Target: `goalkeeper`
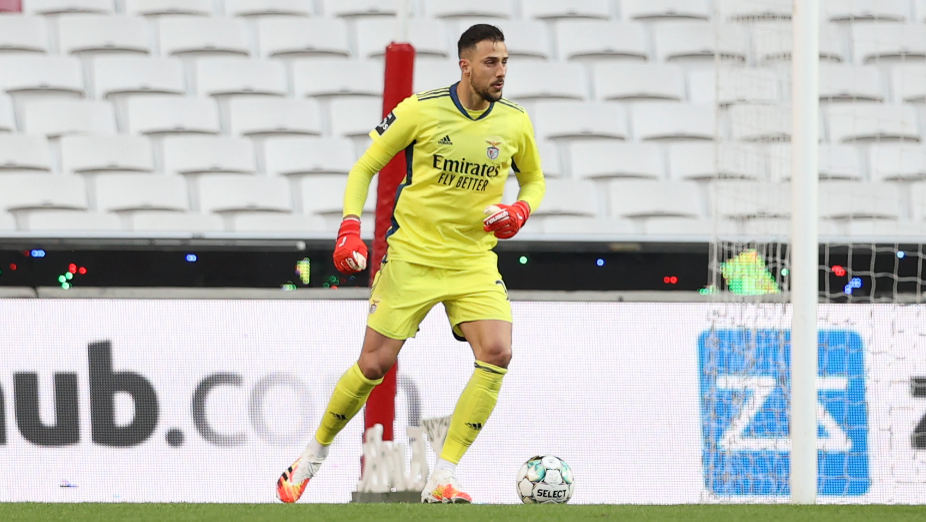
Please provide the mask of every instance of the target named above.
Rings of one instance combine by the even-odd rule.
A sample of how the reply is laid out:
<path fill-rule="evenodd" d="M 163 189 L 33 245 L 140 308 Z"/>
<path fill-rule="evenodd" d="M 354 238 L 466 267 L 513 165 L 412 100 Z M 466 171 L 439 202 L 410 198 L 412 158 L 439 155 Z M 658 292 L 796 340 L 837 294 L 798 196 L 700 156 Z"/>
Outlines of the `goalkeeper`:
<path fill-rule="evenodd" d="M 492 25 L 477 24 L 464 31 L 458 43 L 461 80 L 453 85 L 412 95 L 397 105 L 370 134 L 373 142 L 348 174 L 342 221 L 334 249 L 334 265 L 345 274 L 365 270 L 368 250 L 360 236 L 360 217 L 371 179 L 395 154 L 404 151 L 408 172 L 397 190 L 391 226 L 387 234 L 387 253 L 372 284 L 366 332 L 358 361 L 338 380 L 318 429 L 302 454 L 278 479 L 277 494 L 283 502 L 295 502 L 318 471 L 336 435 L 363 406 L 370 393 L 396 361 L 403 344 L 417 333 L 419 324 L 434 305 L 443 302 L 454 337 L 471 345 L 476 366 L 456 405 L 440 457 L 422 493 L 422 502 L 459 503 L 472 502 L 455 479 L 455 468 L 492 413 L 511 357 L 512 330 L 510 305 L 493 250 L 498 238 L 507 239 L 518 233 L 544 196 L 545 184 L 530 119 L 523 108 L 501 97 L 509 59 L 502 31 Z M 514 168 L 520 187 L 517 201 L 510 205 L 500 203 L 510 169 Z"/>

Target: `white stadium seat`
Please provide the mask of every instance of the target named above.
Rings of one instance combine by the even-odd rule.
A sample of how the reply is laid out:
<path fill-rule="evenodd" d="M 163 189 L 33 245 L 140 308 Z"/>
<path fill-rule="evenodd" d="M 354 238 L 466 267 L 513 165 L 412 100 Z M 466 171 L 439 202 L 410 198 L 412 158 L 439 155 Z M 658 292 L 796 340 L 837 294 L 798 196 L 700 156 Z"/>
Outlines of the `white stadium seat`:
<path fill-rule="evenodd" d="M 196 187 L 198 194 L 198 210 L 205 212 L 223 213 L 230 212 L 290 212 L 292 208 L 289 185 L 285 178 L 258 176 L 220 175 L 208 175 L 196 178 Z"/>
<path fill-rule="evenodd" d="M 781 183 L 761 181 L 757 182 L 736 180 L 712 182 L 708 190 L 710 197 L 709 206 L 715 218 L 740 219 L 787 218 L 791 213 L 790 192 L 790 185 Z"/>
<path fill-rule="evenodd" d="M 513 0 L 469 0 L 462 2 L 455 0 L 429 0 L 423 3 L 425 16 L 441 19 L 469 17 L 509 18 L 513 17 Z"/>
<path fill-rule="evenodd" d="M 912 201 L 926 201 L 926 182 L 917 182 L 911 184 L 909 187 Z M 926 222 L 926 206 L 922 205 L 912 205 L 913 217 L 916 221 L 922 222 Z"/>
<path fill-rule="evenodd" d="M 323 12 L 325 15 L 342 17 L 361 17 L 384 16 L 392 17 L 397 14 L 396 5 L 396 0 L 353 0 L 346 2 L 343 0 L 323 0 Z"/>
<path fill-rule="evenodd" d="M 907 64 L 898 64 L 891 68 L 891 81 L 893 92 L 894 100 L 899 103 L 905 102 L 910 103 L 922 103 L 926 102 L 926 67 L 921 63 L 909 63 Z"/>
<path fill-rule="evenodd" d="M 500 20 L 496 25 L 504 32 L 506 45 L 510 58 L 519 64 L 526 59 L 550 60 L 553 56 L 552 33 L 545 22 L 538 20 L 513 19 L 509 20 Z M 479 23 L 479 20 L 461 20 L 457 27 L 457 33 L 460 34 L 475 23 Z M 453 59 L 457 57 L 456 53 L 452 53 Z"/>
<path fill-rule="evenodd" d="M 382 101 L 375 98 L 357 98 L 355 99 L 335 99 L 330 102 L 329 111 L 330 135 L 337 137 L 366 137 L 369 133 L 383 118 Z"/>
<path fill-rule="evenodd" d="M 255 60 L 238 57 L 218 57 L 214 58 L 200 58 L 195 65 L 196 91 L 199 95 L 216 96 L 241 95 L 268 95 L 285 96 L 288 90 L 286 70 L 283 63 L 279 61 L 261 60 Z"/>
<path fill-rule="evenodd" d="M 531 217 L 535 219 L 544 216 L 585 216 L 592 217 L 598 215 L 597 191 L 593 182 L 586 180 L 571 180 L 554 178 L 546 180 L 546 191 L 543 202 L 538 208 L 533 211 Z"/>
<path fill-rule="evenodd" d="M 509 68 L 509 74 L 505 77 L 504 96 L 520 103 L 529 101 L 562 99 L 583 100 L 588 98 L 588 88 L 585 69 L 580 63 L 527 61 L 520 63 Z"/>
<path fill-rule="evenodd" d="M 0 134 L 0 175 L 4 175 L 4 171 L 51 171 L 51 153 L 47 139 L 41 135 L 15 134 Z"/>
<path fill-rule="evenodd" d="M 825 107 L 828 125 L 830 141 L 835 143 L 880 140 L 901 140 L 920 141 L 921 136 L 917 126 L 917 114 L 915 108 L 910 105 L 892 105 L 873 103 L 860 103 L 856 104 Z"/>
<path fill-rule="evenodd" d="M 781 97 L 781 73 L 769 68 L 751 67 L 730 67 L 717 70 L 709 69 L 701 69 L 693 70 L 688 74 L 689 98 L 693 103 L 706 103 L 726 106 L 737 103 L 776 103 Z"/>
<path fill-rule="evenodd" d="M 627 115 L 623 106 L 615 103 L 582 102 L 574 101 L 547 101 L 536 103 L 531 114 L 537 136 L 543 139 L 578 138 L 611 138 L 626 139 L 628 135 Z"/>
<path fill-rule="evenodd" d="M 264 135 L 321 135 L 323 131 L 318 101 L 311 99 L 296 99 L 268 97 L 234 98 L 229 101 L 229 110 L 230 130 L 232 135 L 241 135 L 254 137 Z"/>
<path fill-rule="evenodd" d="M 14 114 L 11 100 L 8 96 L 1 92 L 0 93 L 0 132 L 11 132 L 16 130 L 16 127 L 14 119 Z"/>
<path fill-rule="evenodd" d="M 828 102 L 835 101 L 864 101 L 883 102 L 885 98 L 882 83 L 882 76 L 879 69 L 874 66 L 860 66 L 844 64 L 821 63 L 819 67 L 819 92 L 820 100 Z"/>
<path fill-rule="evenodd" d="M 16 223 L 14 217 L 8 212 L 4 211 L 0 211 L 0 230 L 10 231 L 16 229 Z"/>
<path fill-rule="evenodd" d="M 255 213 L 234 214 L 226 218 L 230 230 L 236 232 L 259 232 L 261 237 L 272 237 L 277 236 L 290 237 L 294 235 L 300 237 L 308 233 L 327 235 L 336 234 L 337 227 L 325 219 L 317 216 L 271 212 Z"/>
<path fill-rule="evenodd" d="M 48 94 L 69 97 L 81 97 L 84 93 L 84 86 L 80 60 L 76 58 L 52 55 L 28 54 L 30 55 L 0 55 L 0 90 L 11 94 L 16 93 Z"/>
<path fill-rule="evenodd" d="M 525 18 L 535 18 L 548 20 L 577 18 L 610 19 L 612 15 L 611 4 L 608 0 L 574 0 L 567 2 L 556 0 L 531 0 L 522 3 L 522 13 Z"/>
<path fill-rule="evenodd" d="M 112 105 L 106 101 L 88 100 L 62 100 L 38 100 L 27 103 L 23 109 L 23 131 L 34 134 L 43 134 L 49 137 L 56 137 L 71 134 L 114 134 L 116 130 L 115 114 Z"/>
<path fill-rule="evenodd" d="M 645 29 L 641 24 L 592 20 L 559 21 L 555 26 L 555 34 L 558 58 L 563 61 L 582 59 L 593 60 L 621 60 L 644 61 L 648 60 L 649 54 Z"/>
<path fill-rule="evenodd" d="M 168 173 L 188 174 L 223 173 L 253 174 L 256 170 L 256 165 L 253 141 L 247 138 L 223 136 L 168 136 L 163 139 L 163 154 L 164 170 Z"/>
<path fill-rule="evenodd" d="M 24 12 L 30 14 L 53 15 L 71 13 L 96 13 L 113 14 L 115 6 L 113 0 L 26 0 L 22 2 Z"/>
<path fill-rule="evenodd" d="M 880 219 L 900 219 L 900 213 L 898 204 L 899 198 L 898 186 L 894 184 L 869 182 L 847 181 L 828 181 L 819 185 L 819 218 L 825 219 L 875 218 Z"/>
<path fill-rule="evenodd" d="M 926 180 L 926 146 L 910 143 L 874 143 L 869 146 L 868 151 L 871 176 L 871 181 L 897 181 Z"/>
<path fill-rule="evenodd" d="M 631 126 L 635 137 L 639 140 L 683 140 L 696 139 L 713 140 L 715 133 L 715 109 L 712 105 L 700 104 L 691 104 L 667 102 L 655 102 L 635 105 L 632 110 Z"/>
<path fill-rule="evenodd" d="M 926 59 L 926 32 L 922 28 L 922 24 L 886 23 L 876 22 L 853 24 L 851 30 L 853 55 L 857 64 L 888 61 L 895 62 L 906 60 L 921 60 Z"/>
<path fill-rule="evenodd" d="M 915 15 L 914 21 L 919 22 L 926 22 L 926 0 L 915 0 Z"/>
<path fill-rule="evenodd" d="M 4 14 L 0 19 L 0 53 L 18 52 L 45 53 L 49 51 L 48 32 L 45 18 L 41 16 L 9 14 Z"/>
<path fill-rule="evenodd" d="M 279 137 L 265 140 L 264 145 L 264 163 L 266 171 L 272 175 L 300 175 L 335 174 L 346 175 L 356 159 L 352 140 L 344 138 L 297 137 Z"/>
<path fill-rule="evenodd" d="M 170 94 L 181 95 L 186 92 L 183 64 L 180 59 L 142 56 L 101 56 L 93 59 L 91 63 L 93 74 L 93 89 L 97 98 L 117 97 L 125 95 L 150 94 Z"/>
<path fill-rule="evenodd" d="M 295 61 L 292 66 L 294 94 L 297 98 L 305 97 L 359 95 L 381 97 L 383 90 L 384 68 L 382 62 L 371 60 L 346 60 L 338 58 L 313 58 Z M 415 68 L 417 73 L 422 68 Z"/>
<path fill-rule="evenodd" d="M 41 173 L 23 173 L 21 174 L 7 174 L 0 176 L 0 209 L 6 209 L 18 215 L 18 211 L 25 211 L 39 209 L 73 209 L 84 210 L 88 209 L 86 188 L 83 179 L 79 176 L 47 174 Z"/>
<path fill-rule="evenodd" d="M 821 3 L 821 18 L 834 22 L 881 21 L 892 21 L 899 22 L 906 21 L 910 15 L 909 4 L 908 0 L 827 0 Z"/>
<path fill-rule="evenodd" d="M 157 22 L 161 54 L 165 56 L 198 56 L 224 54 L 249 56 L 250 50 L 246 27 L 243 20 L 234 18 L 212 17 L 164 16 L 158 18 Z"/>
<path fill-rule="evenodd" d="M 127 108 L 128 132 L 135 134 L 203 133 L 216 135 L 219 131 L 218 108 L 212 99 L 164 95 L 152 95 L 144 97 L 133 97 L 127 101 Z"/>
<path fill-rule="evenodd" d="M 790 20 L 793 6 L 793 0 L 764 0 L 761 2 L 741 2 L 737 1 L 721 2 L 717 5 L 720 14 L 724 19 L 734 21 L 779 20 Z"/>
<path fill-rule="evenodd" d="M 818 147 L 818 172 L 820 180 L 851 180 L 862 181 L 865 177 L 859 148 L 853 145 L 842 144 L 820 143 Z M 792 166 L 791 161 L 791 147 L 789 143 L 775 143 L 767 146 L 766 152 L 772 172 L 770 179 L 782 181 L 786 181 L 791 179 Z"/>
<path fill-rule="evenodd" d="M 608 183 L 608 197 L 610 205 L 610 215 L 614 217 L 635 218 L 660 217 L 699 217 L 703 215 L 701 202 L 697 185 L 691 182 L 646 180 L 619 180 Z"/>
<path fill-rule="evenodd" d="M 565 175 L 557 144 L 550 141 L 540 140 L 537 144 L 541 159 L 541 167 L 545 177 L 561 177 Z"/>
<path fill-rule="evenodd" d="M 304 214 L 320 216 L 335 222 L 339 222 L 341 218 L 343 209 L 343 196 L 346 185 L 347 175 L 329 175 L 321 174 L 301 177 L 296 184 L 297 196 L 299 208 Z M 373 184 L 364 204 L 363 213 L 371 215 L 375 212 L 376 202 L 376 191 Z"/>
<path fill-rule="evenodd" d="M 461 71 L 459 67 L 459 60 L 455 59 L 444 61 L 429 61 L 426 67 L 414 67 L 413 92 L 421 92 L 449 86 L 461 79 Z M 509 74 L 506 78 L 506 82 L 511 78 L 512 74 L 517 75 L 517 71 L 512 72 L 509 68 Z M 503 95 L 507 96 L 507 92 L 503 91 Z M 382 76 L 379 82 L 382 83 Z"/>
<path fill-rule="evenodd" d="M 662 154 L 658 145 L 653 143 L 636 143 L 613 140 L 609 141 L 581 142 L 573 143 L 568 146 L 572 176 L 581 179 L 626 178 L 642 178 L 661 179 L 665 168 Z"/>
<path fill-rule="evenodd" d="M 542 218 L 539 223 L 531 222 L 527 231 L 534 232 L 541 231 L 546 237 L 555 236 L 561 236 L 570 241 L 580 240 L 586 235 L 591 239 L 598 239 L 602 237 L 611 237 L 621 235 L 629 235 L 640 234 L 632 222 L 628 220 L 605 217 L 577 216 L 566 216 L 550 215 Z"/>
<path fill-rule="evenodd" d="M 709 0 L 622 0 L 620 5 L 622 17 L 626 20 L 645 21 L 658 21 L 676 19 L 710 20 L 712 12 Z"/>
<path fill-rule="evenodd" d="M 751 30 L 752 36 L 753 52 L 760 65 L 769 62 L 786 62 L 791 60 L 791 51 L 793 44 L 792 35 L 787 25 L 777 22 L 760 22 L 753 25 Z M 818 56 L 821 61 L 838 62 L 845 62 L 849 61 L 843 44 L 844 38 L 839 28 L 834 24 L 825 24 L 820 26 L 820 35 L 818 44 Z M 738 2 L 726 2 L 730 4 Z"/>
<path fill-rule="evenodd" d="M 80 232 L 84 234 L 105 235 L 106 232 L 123 230 L 121 221 L 117 215 L 97 212 L 77 210 L 50 210 L 38 209 L 27 212 L 19 212 L 19 221 L 22 231 L 62 232 L 71 233 Z"/>
<path fill-rule="evenodd" d="M 680 238 L 697 238 L 703 240 L 713 238 L 715 233 L 723 237 L 731 236 L 733 228 L 732 223 L 722 220 L 715 223 L 714 220 L 702 218 L 665 216 L 652 216 L 642 221 L 643 232 L 648 236 L 658 236 L 669 239 Z"/>
<path fill-rule="evenodd" d="M 770 141 L 788 139 L 791 133 L 791 114 L 775 105 L 759 104 L 736 104 L 727 109 L 731 137 L 735 140 L 750 141 Z"/>
<path fill-rule="evenodd" d="M 715 53 L 719 53 L 724 59 L 745 62 L 748 51 L 748 36 L 744 26 L 733 24 L 725 24 L 715 27 L 714 23 L 693 21 L 663 22 L 653 27 L 653 35 L 656 54 L 660 61 L 693 61 L 702 62 L 713 61 Z"/>
<path fill-rule="evenodd" d="M 685 98 L 685 77 L 682 69 L 679 65 L 646 63 L 598 63 L 593 66 L 593 87 L 595 98 L 601 101 L 622 101 L 626 102 L 644 100 L 667 100 L 680 101 Z"/>
<path fill-rule="evenodd" d="M 190 208 L 186 181 L 183 177 L 158 174 L 110 174 L 103 176 L 99 176 L 94 179 L 93 190 L 97 210 L 111 212 L 149 211 L 154 210 L 186 211 Z"/>
<path fill-rule="evenodd" d="M 755 159 L 767 157 L 761 148 L 754 144 L 726 142 L 683 142 L 671 144 L 668 148 L 669 178 L 684 181 L 720 178 L 729 179 L 766 179 L 764 160 Z"/>
<path fill-rule="evenodd" d="M 151 28 L 147 19 L 138 16 L 110 15 L 85 15 L 66 15 L 58 18 L 58 41 L 60 51 L 66 54 L 105 53 L 118 53 L 151 54 Z"/>
<path fill-rule="evenodd" d="M 455 46 L 452 55 L 448 46 L 448 37 L 442 23 L 432 19 L 410 18 L 408 22 L 408 41 L 414 46 L 416 60 L 423 58 L 448 58 L 457 54 Z M 378 18 L 360 20 L 356 21 L 356 33 L 357 53 L 360 58 L 380 58 L 384 55 L 386 47 L 395 37 L 395 20 L 391 18 L 376 17 Z"/>
<path fill-rule="evenodd" d="M 222 217 L 218 215 L 198 212 L 154 211 L 134 211 L 125 216 L 129 229 L 137 232 L 152 233 L 168 233 L 190 235 L 219 232 L 223 232 L 225 228 Z"/>
<path fill-rule="evenodd" d="M 346 57 L 351 55 L 351 51 L 346 21 L 340 19 L 315 17 L 306 19 L 294 17 L 269 17 L 260 19 L 256 22 L 257 42 L 262 57 L 288 57 L 327 56 Z"/>
<path fill-rule="evenodd" d="M 225 0 L 225 11 L 227 15 L 234 16 L 289 16 L 310 17 L 315 15 L 315 11 L 312 0 Z"/>
<path fill-rule="evenodd" d="M 124 0 L 125 4 L 125 12 L 130 15 L 141 15 L 151 17 L 167 15 L 187 15 L 212 16 L 213 12 L 213 0 Z"/>
<path fill-rule="evenodd" d="M 62 169 L 63 173 L 94 173 L 110 171 L 121 171 L 150 172 L 154 170 L 153 154 L 150 140 L 144 136 L 118 134 L 106 136 L 86 135 L 63 136 L 60 141 L 60 149 Z"/>

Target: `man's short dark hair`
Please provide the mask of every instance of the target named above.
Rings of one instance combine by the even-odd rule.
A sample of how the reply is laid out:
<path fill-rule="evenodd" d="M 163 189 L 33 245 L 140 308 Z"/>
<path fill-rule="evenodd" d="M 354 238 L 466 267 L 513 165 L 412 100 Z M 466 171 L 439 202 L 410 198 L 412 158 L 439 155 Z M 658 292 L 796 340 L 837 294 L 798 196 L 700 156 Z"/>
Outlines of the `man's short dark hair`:
<path fill-rule="evenodd" d="M 477 47 L 478 42 L 485 40 L 489 40 L 493 42 L 505 41 L 504 35 L 499 28 L 488 24 L 477 24 L 472 26 L 462 33 L 458 42 L 458 57 L 461 57 L 464 50 Z"/>

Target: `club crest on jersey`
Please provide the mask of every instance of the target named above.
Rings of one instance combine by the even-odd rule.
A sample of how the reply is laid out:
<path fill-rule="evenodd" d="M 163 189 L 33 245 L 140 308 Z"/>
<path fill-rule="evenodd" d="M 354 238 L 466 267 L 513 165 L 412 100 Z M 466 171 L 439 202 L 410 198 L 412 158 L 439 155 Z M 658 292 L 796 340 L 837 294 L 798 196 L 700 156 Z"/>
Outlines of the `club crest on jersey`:
<path fill-rule="evenodd" d="M 487 139 L 486 141 L 489 145 L 486 150 L 487 157 L 492 160 L 494 160 L 498 158 L 500 151 L 498 147 L 501 143 L 501 141 L 496 141 Z"/>

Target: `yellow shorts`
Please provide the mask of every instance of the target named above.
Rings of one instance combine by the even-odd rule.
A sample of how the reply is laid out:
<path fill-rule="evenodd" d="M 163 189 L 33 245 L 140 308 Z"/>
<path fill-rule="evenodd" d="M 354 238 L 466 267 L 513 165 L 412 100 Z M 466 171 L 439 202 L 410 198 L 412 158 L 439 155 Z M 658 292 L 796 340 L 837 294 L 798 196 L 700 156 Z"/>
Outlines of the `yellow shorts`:
<path fill-rule="evenodd" d="M 416 335 L 420 323 L 436 303 L 443 303 L 454 335 L 460 342 L 465 340 L 458 325 L 464 322 L 487 319 L 493 319 L 511 322 L 512 316 L 506 288 L 496 267 L 490 265 L 449 269 L 432 267 L 391 259 L 382 264 L 380 271 L 376 275 L 371 289 L 370 304 L 367 325 L 387 337 L 395 339 L 407 339 Z"/>

